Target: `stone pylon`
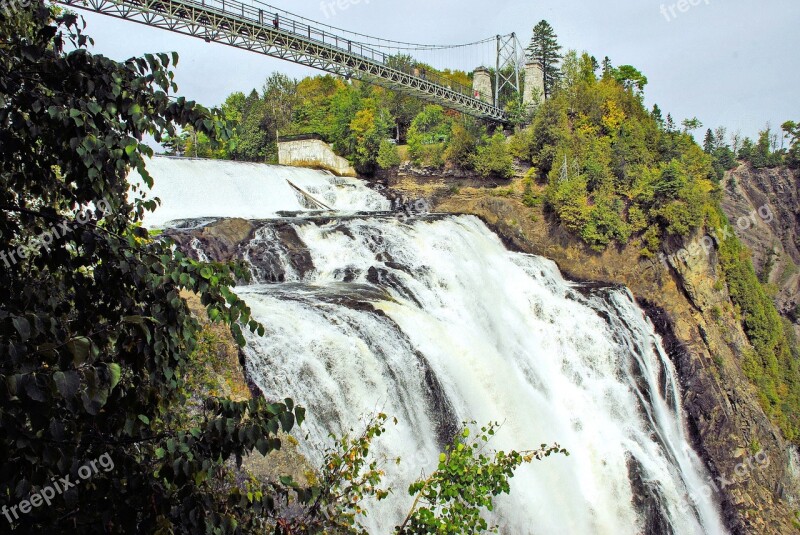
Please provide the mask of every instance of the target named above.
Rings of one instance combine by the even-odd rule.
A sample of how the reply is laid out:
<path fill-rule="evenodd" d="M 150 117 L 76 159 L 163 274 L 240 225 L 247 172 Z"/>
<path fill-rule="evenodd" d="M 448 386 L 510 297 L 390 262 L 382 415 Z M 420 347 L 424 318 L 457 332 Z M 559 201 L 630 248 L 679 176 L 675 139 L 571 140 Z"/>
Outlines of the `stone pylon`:
<path fill-rule="evenodd" d="M 523 99 L 523 105 L 527 107 L 531 107 L 544 100 L 544 80 L 542 68 L 538 62 L 529 62 L 525 66 L 525 81 Z"/>
<path fill-rule="evenodd" d="M 483 67 L 479 67 L 475 69 L 473 76 L 473 96 L 487 103 L 493 103 L 493 95 L 491 75 L 489 70 Z"/>

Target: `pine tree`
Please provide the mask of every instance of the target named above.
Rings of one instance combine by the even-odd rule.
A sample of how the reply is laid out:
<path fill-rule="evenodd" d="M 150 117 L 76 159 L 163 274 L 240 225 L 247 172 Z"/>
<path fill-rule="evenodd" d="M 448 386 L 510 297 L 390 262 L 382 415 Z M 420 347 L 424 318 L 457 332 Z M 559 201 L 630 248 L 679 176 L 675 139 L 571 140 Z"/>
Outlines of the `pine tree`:
<path fill-rule="evenodd" d="M 708 154 L 712 153 L 716 147 L 716 139 L 714 134 L 711 129 L 708 129 L 705 136 L 704 141 L 703 147 L 704 151 Z"/>
<path fill-rule="evenodd" d="M 604 77 L 606 76 L 610 76 L 612 72 L 613 68 L 610 58 L 607 56 L 605 56 L 602 63 L 602 72 Z"/>
<path fill-rule="evenodd" d="M 532 61 L 538 63 L 542 70 L 544 82 L 544 97 L 549 98 L 552 94 L 560 77 L 560 73 L 558 65 L 561 58 L 560 52 L 561 48 L 557 41 L 557 37 L 552 27 L 546 20 L 543 20 L 534 27 L 531 42 L 527 50 Z"/>
<path fill-rule="evenodd" d="M 656 104 L 654 104 L 651 115 L 661 128 L 665 127 L 664 126 L 664 119 L 660 107 Z"/>
<path fill-rule="evenodd" d="M 669 133 L 671 133 L 675 131 L 675 124 L 673 119 L 670 113 L 667 114 L 665 130 Z"/>

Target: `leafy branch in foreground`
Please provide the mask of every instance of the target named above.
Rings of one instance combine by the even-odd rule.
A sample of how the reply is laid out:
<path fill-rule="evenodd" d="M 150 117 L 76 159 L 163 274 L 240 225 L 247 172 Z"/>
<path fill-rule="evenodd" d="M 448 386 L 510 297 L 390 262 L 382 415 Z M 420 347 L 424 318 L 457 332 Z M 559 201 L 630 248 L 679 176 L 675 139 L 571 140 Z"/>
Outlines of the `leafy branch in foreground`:
<path fill-rule="evenodd" d="M 509 482 L 518 466 L 558 453 L 569 455 L 567 451 L 555 445 L 527 451 L 495 452 L 487 448 L 499 425 L 495 422 L 483 427 L 474 436 L 470 429 L 476 422 L 469 422 L 440 455 L 438 466 L 432 474 L 413 483 L 407 490 L 414 500 L 401 525 L 395 527 L 394 533 L 399 535 L 426 534 L 464 534 L 498 530 L 489 526 L 483 514 L 494 509 L 494 497 L 511 492 Z M 366 504 L 385 499 L 390 493 L 380 485 L 386 472 L 380 466 L 389 461 L 400 465 L 401 459 L 372 458 L 370 452 L 374 439 L 386 433 L 385 425 L 388 418 L 385 414 L 378 414 L 369 420 L 361 434 L 341 436 L 325 453 L 319 485 L 304 489 L 288 480 L 283 481 L 282 496 L 288 500 L 279 507 L 273 527 L 277 535 L 300 533 L 334 533 L 356 535 L 369 535 L 361 523 L 367 515 Z"/>
<path fill-rule="evenodd" d="M 199 324 L 190 314 L 180 292 L 196 292 L 212 320 L 228 325 L 240 345 L 244 342 L 243 329 L 264 332 L 247 307 L 229 288 L 249 275 L 240 264 L 203 264 L 189 259 L 165 240 L 151 241 L 140 223 L 144 213 L 157 207 L 157 200 L 144 197 L 144 188 L 131 188 L 126 178 L 130 169 L 137 169 L 147 185 L 153 185 L 144 165 L 153 151 L 140 142 L 148 135 L 160 140 L 186 125 L 223 141 L 228 134 L 214 113 L 188 100 L 168 96 L 176 89 L 170 69 L 178 57 L 160 53 L 118 62 L 88 52 L 89 40 L 75 14 L 53 12 L 38 2 L 9 13 L 0 9 L 0 251 L 6 254 L 0 262 L 0 457 L 0 507 L 10 515 L 2 520 L 14 533 L 248 533 L 272 509 L 272 495 L 261 493 L 256 504 L 236 487 L 220 490 L 221 476 L 253 450 L 265 453 L 280 448 L 279 431 L 287 432 L 303 420 L 304 411 L 290 402 L 205 400 L 202 413 L 188 416 L 181 411 L 188 397 L 185 378 L 189 357 L 197 343 Z M 104 455 L 114 468 L 97 474 L 78 488 L 68 488 L 47 507 L 36 507 L 33 497 L 55 478 L 78 480 L 79 468 Z"/>
<path fill-rule="evenodd" d="M 512 451 L 508 453 L 484 451 L 499 424 L 491 423 L 481 429 L 472 439 L 470 429 L 466 424 L 463 430 L 440 456 L 438 467 L 429 477 L 417 481 L 409 487 L 409 493 L 416 498 L 406 518 L 396 530 L 396 534 L 449 534 L 476 533 L 489 530 L 496 533 L 497 527 L 489 527 L 483 512 L 493 510 L 495 496 L 510 492 L 509 480 L 520 465 L 544 458 L 556 453 L 570 454 L 557 445 L 549 446 L 543 444 L 540 449 L 520 452 Z"/>

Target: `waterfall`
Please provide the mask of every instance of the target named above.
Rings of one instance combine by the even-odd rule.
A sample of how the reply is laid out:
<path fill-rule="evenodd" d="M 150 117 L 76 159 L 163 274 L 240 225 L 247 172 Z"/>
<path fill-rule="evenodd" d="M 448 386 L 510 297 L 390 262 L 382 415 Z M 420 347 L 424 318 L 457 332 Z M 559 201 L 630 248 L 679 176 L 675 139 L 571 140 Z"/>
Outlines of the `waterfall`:
<path fill-rule="evenodd" d="M 147 171 L 156 179 L 151 190 L 144 190 L 149 198 L 158 197 L 162 204 L 153 212 L 146 215 L 143 224 L 150 228 L 163 228 L 173 221 L 188 219 L 236 217 L 246 219 L 274 218 L 282 212 L 310 213 L 319 212 L 296 189 L 301 189 L 313 197 L 340 212 L 388 210 L 390 204 L 384 197 L 364 186 L 363 182 L 356 179 L 335 176 L 327 171 L 255 163 L 157 156 L 147 160 Z M 132 185 L 140 187 L 144 182 L 135 170 L 128 179 Z"/>
<path fill-rule="evenodd" d="M 726 534 L 714 498 L 699 491 L 709 477 L 688 439 L 676 372 L 651 324 L 626 288 L 565 281 L 554 262 L 538 256 L 510 252 L 480 220 L 472 216 L 428 215 L 408 218 L 377 212 L 280 217 L 259 221 L 251 239 L 240 247 L 240 256 L 252 265 L 256 280 L 236 289 L 268 332 L 263 338 L 248 334 L 245 368 L 267 397 L 290 396 L 309 410 L 300 441 L 308 458 L 318 465 L 329 434 L 340 435 L 360 426 L 361 416 L 383 411 L 399 421 L 375 442 L 374 454 L 402 458 L 400 466 L 387 465 L 386 483 L 394 490 L 389 499 L 372 505 L 364 523 L 372 534 L 391 533 L 412 503 L 405 489 L 419 474 L 435 469 L 440 451 L 463 421 L 503 423 L 491 445 L 496 449 L 533 449 L 556 441 L 572 455 L 551 457 L 520 468 L 513 479 L 511 495 L 499 497 L 491 519 L 506 534 Z M 350 205 L 385 210 L 366 188 L 351 190 Z M 322 192 L 324 177 L 308 174 L 302 186 Z M 202 216 L 222 216 L 223 209 Z"/>

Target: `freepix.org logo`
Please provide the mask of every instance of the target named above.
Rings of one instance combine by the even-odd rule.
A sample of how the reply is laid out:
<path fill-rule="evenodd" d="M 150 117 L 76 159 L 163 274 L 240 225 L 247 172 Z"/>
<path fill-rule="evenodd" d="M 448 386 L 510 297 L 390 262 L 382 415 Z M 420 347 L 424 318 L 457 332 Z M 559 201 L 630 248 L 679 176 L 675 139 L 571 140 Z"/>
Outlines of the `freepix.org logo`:
<path fill-rule="evenodd" d="M 79 482 L 87 480 L 99 472 L 98 464 L 106 473 L 114 469 L 114 463 L 109 454 L 105 453 L 97 459 L 90 461 L 80 467 L 77 472 L 78 479 L 73 481 L 69 474 L 63 477 L 56 477 L 36 492 L 30 495 L 29 499 L 23 500 L 18 504 L 10 507 L 4 505 L 0 511 L 11 525 L 19 519 L 21 514 L 27 514 L 34 508 L 40 507 L 44 504 L 51 505 L 54 498 L 63 494 L 66 490 L 75 487 Z"/>
<path fill-rule="evenodd" d="M 10 250 L 0 251 L 0 258 L 7 268 L 33 255 L 43 248 L 49 252 L 53 242 L 75 229 L 77 225 L 73 224 L 65 220 L 57 224 L 51 225 L 49 229 L 43 231 L 37 236 L 32 238 L 28 244 L 22 244 L 15 248 Z M 75 218 L 75 223 L 78 225 L 84 225 L 90 221 L 91 217 L 88 211 L 80 211 Z M 96 201 L 95 206 L 105 214 L 109 213 L 111 209 L 111 204 L 105 199 Z"/>

